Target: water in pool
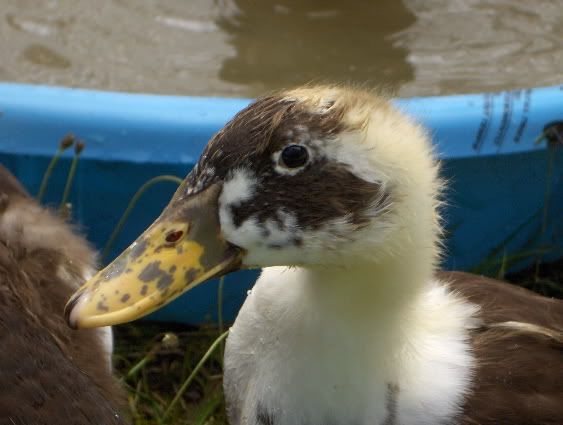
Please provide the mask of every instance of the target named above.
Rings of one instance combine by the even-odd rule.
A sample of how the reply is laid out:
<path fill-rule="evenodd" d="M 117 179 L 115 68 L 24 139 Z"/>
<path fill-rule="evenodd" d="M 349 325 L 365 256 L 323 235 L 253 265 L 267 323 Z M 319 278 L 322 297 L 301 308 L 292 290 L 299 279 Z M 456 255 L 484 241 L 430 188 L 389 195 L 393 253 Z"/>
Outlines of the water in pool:
<path fill-rule="evenodd" d="M 344 2 L 337 0 L 214 0 L 44 0 L 2 0 L 0 19 L 0 80 L 86 87 L 101 89 L 175 94 L 250 97 L 268 90 L 313 81 L 346 81 L 368 86 L 382 85 L 404 96 L 458 93 L 540 86 L 560 83 L 563 77 L 563 3 L 559 0 L 355 0 Z"/>

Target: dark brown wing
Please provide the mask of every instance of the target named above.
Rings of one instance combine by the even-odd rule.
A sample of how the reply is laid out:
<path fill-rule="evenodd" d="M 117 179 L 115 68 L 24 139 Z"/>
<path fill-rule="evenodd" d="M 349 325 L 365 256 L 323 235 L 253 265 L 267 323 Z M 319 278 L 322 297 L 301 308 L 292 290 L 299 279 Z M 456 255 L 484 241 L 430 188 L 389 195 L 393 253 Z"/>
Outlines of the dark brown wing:
<path fill-rule="evenodd" d="M 563 304 L 561 300 L 545 298 L 525 289 L 489 278 L 463 273 L 443 273 L 438 277 L 451 283 L 451 288 L 472 302 L 480 306 L 483 325 L 472 334 L 472 341 L 477 361 L 477 366 L 473 390 L 465 402 L 462 424 L 502 425 L 563 424 Z"/>

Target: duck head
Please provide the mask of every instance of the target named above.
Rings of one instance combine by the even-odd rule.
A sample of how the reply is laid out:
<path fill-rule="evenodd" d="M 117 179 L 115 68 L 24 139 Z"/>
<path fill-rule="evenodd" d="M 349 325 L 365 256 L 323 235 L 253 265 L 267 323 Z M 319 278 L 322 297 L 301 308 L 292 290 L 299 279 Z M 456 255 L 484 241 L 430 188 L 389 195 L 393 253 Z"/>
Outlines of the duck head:
<path fill-rule="evenodd" d="M 94 327 L 129 321 L 147 314 L 204 281 L 241 268 L 259 268 L 278 265 L 312 267 L 350 267 L 361 264 L 386 264 L 414 254 L 430 273 L 437 253 L 436 195 L 439 185 L 436 165 L 432 158 L 430 145 L 423 131 L 384 100 L 369 93 L 335 87 L 306 87 L 263 97 L 240 112 L 211 139 L 197 164 L 185 179 L 159 218 L 112 263 L 87 282 L 71 299 L 65 310 L 71 327 Z"/>

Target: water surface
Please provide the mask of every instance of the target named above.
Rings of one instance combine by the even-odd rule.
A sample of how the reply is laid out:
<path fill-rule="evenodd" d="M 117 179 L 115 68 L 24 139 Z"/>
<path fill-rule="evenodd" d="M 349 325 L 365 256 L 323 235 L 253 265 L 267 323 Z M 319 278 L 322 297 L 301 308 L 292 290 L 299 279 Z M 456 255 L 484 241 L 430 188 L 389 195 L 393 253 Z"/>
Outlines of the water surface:
<path fill-rule="evenodd" d="M 395 89 L 403 96 L 473 92 L 555 84 L 563 82 L 563 3 L 559 0 L 349 0 L 275 0 L 0 0 L 0 80 L 86 87 L 101 89 L 190 95 L 253 96 L 268 90 L 314 81 L 344 81 L 366 86 L 383 86 Z"/>

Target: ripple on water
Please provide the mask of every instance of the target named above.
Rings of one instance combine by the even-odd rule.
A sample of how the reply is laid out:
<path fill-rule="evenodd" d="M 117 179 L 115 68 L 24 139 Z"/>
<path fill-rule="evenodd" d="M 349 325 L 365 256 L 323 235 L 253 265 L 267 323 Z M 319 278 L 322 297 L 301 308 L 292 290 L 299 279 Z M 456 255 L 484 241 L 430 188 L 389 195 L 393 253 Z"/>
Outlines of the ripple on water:
<path fill-rule="evenodd" d="M 16 30 L 39 36 L 44 37 L 51 35 L 57 31 L 56 26 L 49 22 L 43 20 L 35 19 L 27 19 L 16 16 L 12 14 L 6 14 L 6 21 L 10 27 Z"/>
<path fill-rule="evenodd" d="M 34 64 L 51 68 L 65 69 L 71 67 L 71 61 L 61 54 L 46 46 L 41 44 L 32 44 L 24 49 L 23 54 L 24 59 Z"/>

